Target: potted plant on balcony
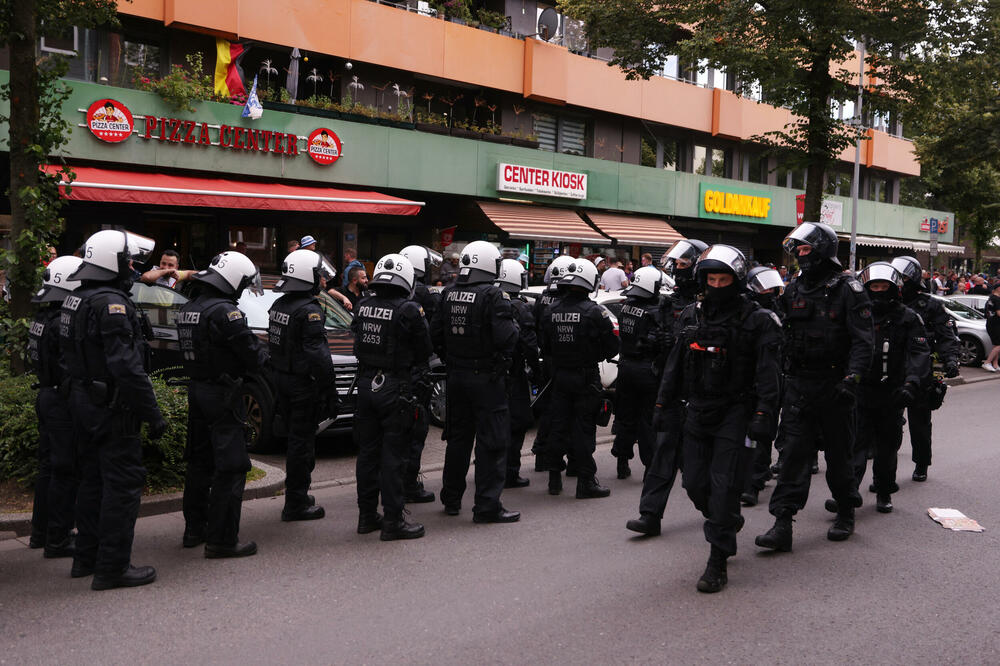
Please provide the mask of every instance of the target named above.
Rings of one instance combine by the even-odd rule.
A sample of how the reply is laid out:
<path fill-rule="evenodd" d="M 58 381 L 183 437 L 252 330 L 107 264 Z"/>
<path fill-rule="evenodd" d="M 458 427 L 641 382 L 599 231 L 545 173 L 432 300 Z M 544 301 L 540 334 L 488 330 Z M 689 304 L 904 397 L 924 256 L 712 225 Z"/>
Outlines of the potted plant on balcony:
<path fill-rule="evenodd" d="M 287 90 L 283 87 L 278 87 L 276 96 L 272 91 L 270 100 L 266 101 L 261 98 L 262 106 L 266 109 L 291 113 L 297 113 L 298 109 L 296 105 L 292 104 L 290 96 Z"/>
<path fill-rule="evenodd" d="M 515 146 L 536 149 L 539 147 L 538 134 L 527 134 L 519 130 L 515 130 L 506 134 L 511 137 L 511 143 Z"/>
<path fill-rule="evenodd" d="M 474 139 L 478 139 L 482 138 L 482 135 L 474 125 L 467 121 L 454 121 L 451 130 L 451 135 L 456 137 Z"/>
<path fill-rule="evenodd" d="M 322 95 L 315 95 L 298 102 L 299 113 L 335 119 L 341 117 L 341 114 L 336 110 L 335 105 L 329 97 Z"/>
<path fill-rule="evenodd" d="M 479 9 L 477 15 L 478 19 L 480 23 L 479 28 L 490 32 L 497 32 L 505 28 L 507 24 L 507 18 L 503 13 L 492 11 L 485 9 Z"/>
<path fill-rule="evenodd" d="M 448 125 L 448 118 L 441 114 L 427 112 L 421 111 L 417 111 L 415 128 L 420 131 L 444 135 L 448 135 L 450 132 Z"/>
<path fill-rule="evenodd" d="M 492 121 L 487 121 L 486 125 L 481 130 L 481 138 L 485 141 L 502 144 L 510 144 L 512 141 L 512 137 L 503 135 L 501 126 Z"/>
<path fill-rule="evenodd" d="M 462 25 L 466 25 L 472 18 L 471 9 L 468 0 L 447 0 L 444 3 L 444 12 L 448 21 Z"/>

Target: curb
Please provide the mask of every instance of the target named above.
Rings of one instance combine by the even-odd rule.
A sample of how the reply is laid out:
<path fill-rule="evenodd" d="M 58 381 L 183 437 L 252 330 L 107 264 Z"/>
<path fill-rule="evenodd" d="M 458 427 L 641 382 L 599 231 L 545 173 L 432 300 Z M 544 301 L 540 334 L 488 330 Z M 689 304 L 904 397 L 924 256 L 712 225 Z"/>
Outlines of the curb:
<path fill-rule="evenodd" d="M 248 500 L 274 496 L 284 489 L 285 472 L 279 468 L 251 459 L 253 466 L 265 471 L 265 476 L 247 484 L 242 499 Z M 140 503 L 139 516 L 143 517 L 175 512 L 182 509 L 183 491 L 173 493 L 143 496 Z M 7 538 L 23 537 L 30 534 L 31 520 L 30 512 L 23 513 L 0 514 L 0 539 Z"/>

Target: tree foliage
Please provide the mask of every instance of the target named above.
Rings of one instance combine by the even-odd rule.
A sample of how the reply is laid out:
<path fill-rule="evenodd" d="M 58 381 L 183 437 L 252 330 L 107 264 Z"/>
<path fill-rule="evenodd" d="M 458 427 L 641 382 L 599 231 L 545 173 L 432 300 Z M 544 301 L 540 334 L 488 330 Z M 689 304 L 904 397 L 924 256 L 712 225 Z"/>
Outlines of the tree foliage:
<path fill-rule="evenodd" d="M 825 172 L 857 137 L 859 130 L 832 117 L 831 102 L 855 100 L 858 64 L 852 64 L 856 41 L 866 41 L 866 66 L 878 70 L 878 78 L 865 81 L 875 110 L 892 112 L 904 106 L 920 83 L 907 56 L 924 38 L 927 27 L 945 7 L 922 0 L 770 0 L 758 2 L 751 0 L 559 0 L 560 9 L 585 23 L 591 46 L 614 48 L 612 64 L 621 68 L 629 78 L 647 78 L 660 69 L 668 56 L 676 55 L 680 63 L 698 63 L 698 67 L 724 68 L 738 82 L 736 90 L 759 81 L 764 103 L 790 108 L 797 118 L 786 127 L 752 138 L 780 154 L 786 164 L 808 168 L 805 219 L 819 219 Z"/>

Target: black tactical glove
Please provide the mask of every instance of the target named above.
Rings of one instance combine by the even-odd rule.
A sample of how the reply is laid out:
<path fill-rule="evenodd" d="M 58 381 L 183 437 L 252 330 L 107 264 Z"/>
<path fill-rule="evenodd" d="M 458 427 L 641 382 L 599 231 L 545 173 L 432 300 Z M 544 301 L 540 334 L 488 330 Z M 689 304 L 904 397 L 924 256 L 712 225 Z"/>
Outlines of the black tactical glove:
<path fill-rule="evenodd" d="M 776 434 L 771 415 L 765 412 L 758 411 L 753 414 L 748 429 L 748 434 L 750 439 L 756 442 L 772 442 Z"/>
<path fill-rule="evenodd" d="M 655 432 L 666 432 L 668 428 L 667 417 L 666 411 L 662 405 L 657 404 L 654 410 L 652 422 L 652 427 Z"/>
<path fill-rule="evenodd" d="M 161 415 L 154 422 L 149 423 L 148 432 L 148 436 L 151 441 L 158 441 L 163 436 L 167 429 L 168 425 Z"/>
<path fill-rule="evenodd" d="M 944 373 L 947 378 L 953 378 L 959 375 L 959 369 L 957 364 L 953 362 L 949 362 L 944 365 Z"/>
<path fill-rule="evenodd" d="M 850 374 L 834 386 L 834 397 L 836 401 L 845 404 L 852 404 L 856 401 L 858 386 L 860 382 L 860 375 L 856 374 Z"/>
<path fill-rule="evenodd" d="M 918 391 L 918 387 L 911 382 L 907 382 L 895 390 L 892 395 L 892 402 L 898 407 L 907 407 L 914 403 L 916 399 Z"/>

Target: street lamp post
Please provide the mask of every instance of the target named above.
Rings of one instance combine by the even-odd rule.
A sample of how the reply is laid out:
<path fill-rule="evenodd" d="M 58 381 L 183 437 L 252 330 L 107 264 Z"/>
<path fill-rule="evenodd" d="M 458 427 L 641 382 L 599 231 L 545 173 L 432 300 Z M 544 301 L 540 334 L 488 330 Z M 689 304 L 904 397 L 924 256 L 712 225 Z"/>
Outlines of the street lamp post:
<path fill-rule="evenodd" d="M 859 43 L 859 70 L 858 91 L 854 121 L 855 130 L 859 133 L 857 139 L 851 191 L 852 205 L 851 237 L 850 244 L 850 270 L 852 274 L 856 274 L 856 258 L 859 186 L 860 174 L 860 157 L 862 117 L 862 99 L 864 83 L 865 53 L 865 45 L 863 37 Z"/>

